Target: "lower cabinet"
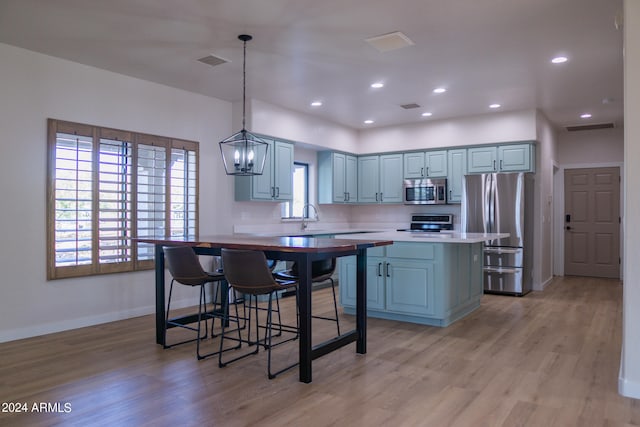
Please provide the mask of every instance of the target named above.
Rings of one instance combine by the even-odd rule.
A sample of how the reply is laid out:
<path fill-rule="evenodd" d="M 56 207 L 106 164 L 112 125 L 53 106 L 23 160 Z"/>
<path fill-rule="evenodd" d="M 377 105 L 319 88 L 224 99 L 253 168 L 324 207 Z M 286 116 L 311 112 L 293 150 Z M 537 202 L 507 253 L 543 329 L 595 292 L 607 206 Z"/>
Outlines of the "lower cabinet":
<path fill-rule="evenodd" d="M 483 292 L 482 283 L 482 244 L 428 243 L 419 243 L 397 242 L 390 246 L 369 249 L 367 256 L 367 316 L 438 326 L 447 326 L 479 307 Z M 356 257 L 339 258 L 339 280 L 340 300 L 346 314 L 354 314 L 356 302 Z"/>

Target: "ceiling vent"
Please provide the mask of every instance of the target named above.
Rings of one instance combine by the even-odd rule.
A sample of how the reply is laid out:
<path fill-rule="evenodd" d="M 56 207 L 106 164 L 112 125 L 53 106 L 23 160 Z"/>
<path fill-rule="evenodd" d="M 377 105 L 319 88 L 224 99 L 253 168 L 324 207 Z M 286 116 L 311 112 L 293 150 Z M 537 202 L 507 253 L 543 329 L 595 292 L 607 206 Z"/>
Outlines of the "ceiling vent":
<path fill-rule="evenodd" d="M 385 52 L 402 48 L 414 45 L 414 42 L 401 32 L 398 31 L 390 33 L 372 37 L 364 40 L 380 52 Z"/>
<path fill-rule="evenodd" d="M 198 59 L 198 61 L 211 66 L 215 66 L 223 64 L 229 62 L 229 61 L 223 58 L 212 55 L 209 55 L 202 58 Z"/>
<path fill-rule="evenodd" d="M 410 103 L 406 104 L 400 105 L 403 109 L 411 109 L 420 108 L 420 105 L 416 103 Z"/>
<path fill-rule="evenodd" d="M 567 125 L 566 130 L 570 132 L 582 131 L 591 130 L 605 129 L 614 128 L 614 123 L 602 123 L 600 124 L 579 125 L 573 126 L 568 126 Z"/>

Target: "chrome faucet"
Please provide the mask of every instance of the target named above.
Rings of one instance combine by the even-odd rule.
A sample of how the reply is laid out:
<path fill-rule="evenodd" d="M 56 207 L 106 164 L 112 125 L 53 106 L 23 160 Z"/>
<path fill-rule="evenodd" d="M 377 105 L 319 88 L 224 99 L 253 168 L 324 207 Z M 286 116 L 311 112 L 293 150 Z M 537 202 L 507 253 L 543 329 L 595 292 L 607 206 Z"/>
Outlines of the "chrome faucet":
<path fill-rule="evenodd" d="M 302 211 L 302 219 L 301 228 L 302 230 L 306 230 L 308 226 L 308 217 L 309 209 L 311 206 L 314 210 L 315 214 L 314 219 L 319 222 L 319 212 L 316 206 L 311 203 L 307 203 L 303 206 Z M 307 216 L 305 216 L 305 207 L 307 210 Z"/>

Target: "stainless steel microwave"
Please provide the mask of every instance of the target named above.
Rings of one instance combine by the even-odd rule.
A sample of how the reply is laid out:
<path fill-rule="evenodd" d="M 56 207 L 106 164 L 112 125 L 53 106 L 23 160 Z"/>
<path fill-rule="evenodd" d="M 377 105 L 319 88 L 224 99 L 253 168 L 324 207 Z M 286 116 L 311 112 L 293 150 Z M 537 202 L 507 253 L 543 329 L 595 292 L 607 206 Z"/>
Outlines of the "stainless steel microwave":
<path fill-rule="evenodd" d="M 410 179 L 404 180 L 403 187 L 403 194 L 404 204 L 412 205 L 419 204 L 423 204 L 427 205 L 432 204 L 446 204 L 447 186 L 447 182 L 446 178 L 439 178 L 437 179 Z"/>

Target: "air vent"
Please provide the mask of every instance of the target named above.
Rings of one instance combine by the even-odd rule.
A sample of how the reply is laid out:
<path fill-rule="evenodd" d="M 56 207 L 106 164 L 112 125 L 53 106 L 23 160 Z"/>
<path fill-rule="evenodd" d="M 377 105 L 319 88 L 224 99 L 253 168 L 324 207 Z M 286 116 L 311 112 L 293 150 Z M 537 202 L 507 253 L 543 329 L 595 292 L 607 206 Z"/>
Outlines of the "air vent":
<path fill-rule="evenodd" d="M 614 123 L 602 123 L 600 124 L 579 125 L 573 126 L 568 126 L 567 125 L 566 130 L 570 132 L 582 131 L 591 130 L 605 129 L 614 128 Z"/>
<path fill-rule="evenodd" d="M 227 60 L 213 55 L 209 55 L 202 58 L 198 59 L 198 61 L 211 66 L 215 66 L 229 62 L 228 60 Z"/>
<path fill-rule="evenodd" d="M 364 40 L 380 52 L 385 52 L 402 48 L 414 45 L 414 42 L 401 32 L 398 31 L 390 33 L 372 37 Z"/>
<path fill-rule="evenodd" d="M 411 109 L 420 108 L 420 105 L 416 103 L 410 103 L 406 104 L 400 105 L 403 109 Z"/>

